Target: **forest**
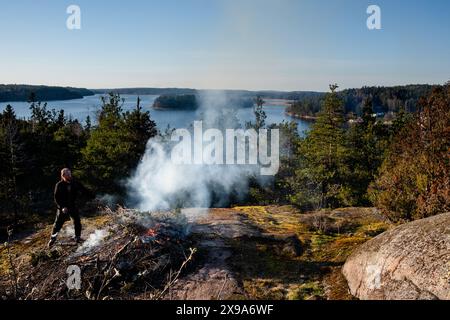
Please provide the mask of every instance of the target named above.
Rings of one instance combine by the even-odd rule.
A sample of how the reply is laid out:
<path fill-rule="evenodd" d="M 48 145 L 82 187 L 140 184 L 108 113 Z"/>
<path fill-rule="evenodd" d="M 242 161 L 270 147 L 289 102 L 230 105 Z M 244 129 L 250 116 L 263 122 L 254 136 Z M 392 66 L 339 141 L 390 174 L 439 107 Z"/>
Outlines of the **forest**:
<path fill-rule="evenodd" d="M 408 112 L 415 112 L 419 106 L 419 102 L 420 98 L 430 93 L 436 86 L 430 85 L 405 85 L 407 86 L 383 87 L 364 87 L 357 89 L 349 89 L 343 90 L 338 93 L 343 102 L 344 110 L 345 114 L 350 115 L 362 116 L 364 105 L 364 101 L 368 99 L 372 100 L 373 109 L 374 113 L 390 116 L 398 112 L 403 108 Z M 321 94 L 313 96 L 307 96 L 296 99 L 288 109 L 287 112 L 297 117 L 315 117 L 321 110 L 326 95 Z"/>
<path fill-rule="evenodd" d="M 67 87 L 34 86 L 30 85 L 0 85 L 0 102 L 21 101 L 28 101 L 32 93 L 35 98 L 40 101 L 48 101 L 63 100 L 80 99 L 86 96 L 90 96 L 95 94 L 88 89 Z"/>
<path fill-rule="evenodd" d="M 330 86 L 330 92 L 325 95 L 313 127 L 303 138 L 299 136 L 295 123 L 283 123 L 276 125 L 281 131 L 281 167 L 275 178 L 262 184 L 252 177 L 249 191 L 245 199 L 230 197 L 230 205 L 244 205 L 291 204 L 305 211 L 323 208 L 335 208 L 357 206 L 376 206 L 392 221 L 410 221 L 450 210 L 450 171 L 448 151 L 450 147 L 450 84 L 442 86 L 404 89 L 391 88 L 383 94 L 374 94 L 377 89 L 365 88 L 346 92 L 361 100 L 360 121 L 349 124 L 346 104 L 350 101 L 336 85 Z M 115 92 L 102 97 L 102 106 L 95 122 L 88 118 L 85 124 L 67 117 L 63 110 L 51 110 L 34 95 L 29 98 L 31 117 L 27 119 L 18 119 L 11 104 L 0 115 L 0 194 L 1 236 L 5 237 L 7 226 L 15 226 L 16 230 L 25 229 L 44 221 L 49 222 L 54 218 L 52 192 L 61 167 L 71 167 L 78 178 L 98 194 L 117 195 L 119 199 L 125 195 L 123 179 L 131 175 L 144 153 L 149 138 L 168 134 L 158 130 L 149 112 L 143 110 L 138 99 L 134 111 L 123 112 L 121 96 Z M 396 114 L 388 124 L 373 116 L 381 101 L 392 101 L 386 108 Z M 263 99 L 259 96 L 255 101 L 255 122 L 246 125 L 259 128 L 268 127 L 264 122 Z M 424 94 L 418 99 L 419 92 Z"/>

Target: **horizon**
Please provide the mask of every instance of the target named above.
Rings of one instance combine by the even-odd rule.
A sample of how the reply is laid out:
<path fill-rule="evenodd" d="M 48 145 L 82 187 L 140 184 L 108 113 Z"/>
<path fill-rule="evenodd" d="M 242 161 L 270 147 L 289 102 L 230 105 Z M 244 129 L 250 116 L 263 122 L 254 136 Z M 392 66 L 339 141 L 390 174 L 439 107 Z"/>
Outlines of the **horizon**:
<path fill-rule="evenodd" d="M 96 88 L 86 87 L 82 87 L 66 86 L 55 84 L 38 84 L 16 83 L 0 83 L 0 86 L 34 86 L 70 88 L 93 90 L 97 91 L 108 90 L 129 90 L 133 89 L 137 90 L 144 89 L 156 89 L 160 90 L 169 89 L 188 90 L 205 91 L 225 91 L 223 92 L 232 91 L 257 92 L 279 92 L 283 93 L 296 92 L 302 92 L 325 93 L 329 91 L 327 90 L 320 91 L 314 90 L 305 90 L 301 89 L 287 90 L 265 89 L 251 89 L 239 88 L 235 89 L 225 88 L 205 88 L 183 87 L 179 86 L 169 87 L 154 87 L 150 86 L 136 87 L 116 87 L 112 88 L 100 87 Z M 396 87 L 419 86 L 442 86 L 450 82 L 449 80 L 442 83 L 414 83 L 396 84 L 384 86 L 382 85 L 363 85 L 358 87 L 354 87 L 342 88 L 338 83 L 338 91 L 350 90 L 351 89 L 361 89 L 367 87 Z"/>
<path fill-rule="evenodd" d="M 85 0 L 57 2 L 23 0 L 19 2 L 2 4 L 0 32 L 6 47 L 0 53 L 0 83 L 34 83 L 51 86 L 67 86 L 92 89 L 117 88 L 195 88 L 201 90 L 300 91 L 326 92 L 330 83 L 338 83 L 342 89 L 369 86 L 394 86 L 414 83 L 445 84 L 450 78 L 450 44 L 444 40 L 450 29 L 450 2 L 443 0 L 427 1 L 423 0 L 375 1 L 381 12 L 381 30 L 369 30 L 366 21 L 371 16 L 366 11 L 373 1 L 351 0 L 338 3 L 327 1 L 294 1 L 246 0 L 238 4 L 224 0 L 211 1 L 193 0 L 188 2 L 136 0 L 126 3 L 98 1 L 94 3 Z M 70 30 L 66 24 L 71 15 L 66 11 L 72 3 L 80 7 L 80 30 Z"/>

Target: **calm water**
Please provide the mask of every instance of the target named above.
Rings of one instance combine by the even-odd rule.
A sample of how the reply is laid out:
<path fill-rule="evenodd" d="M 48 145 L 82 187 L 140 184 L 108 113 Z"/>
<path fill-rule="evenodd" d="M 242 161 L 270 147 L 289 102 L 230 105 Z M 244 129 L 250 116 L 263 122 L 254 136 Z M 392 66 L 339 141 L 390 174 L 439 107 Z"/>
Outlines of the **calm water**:
<path fill-rule="evenodd" d="M 140 95 L 142 109 L 150 111 L 151 118 L 157 123 L 158 129 L 163 130 L 169 125 L 173 128 L 188 128 L 194 121 L 199 119 L 199 115 L 196 111 L 154 110 L 152 107 L 154 100 L 159 96 L 151 95 Z M 63 101 L 56 101 L 48 102 L 48 109 L 64 109 L 67 115 L 77 119 L 83 123 L 89 114 L 91 119 L 95 119 L 96 112 L 100 109 L 101 103 L 100 99 L 101 95 L 87 96 L 82 99 Z M 292 118 L 285 115 L 285 106 L 268 104 L 263 107 L 267 115 L 266 124 L 281 123 L 283 120 L 288 121 L 294 121 L 298 123 L 299 132 L 302 133 L 309 129 L 310 123 Z M 0 109 L 2 112 L 9 103 L 13 106 L 17 116 L 20 118 L 28 118 L 30 115 L 29 104 L 25 102 L 0 102 Z M 252 109 L 248 108 L 238 110 L 238 117 L 243 124 L 247 121 L 254 121 L 254 115 Z M 125 100 L 123 107 L 124 110 L 133 110 L 136 106 L 137 95 L 121 95 Z"/>

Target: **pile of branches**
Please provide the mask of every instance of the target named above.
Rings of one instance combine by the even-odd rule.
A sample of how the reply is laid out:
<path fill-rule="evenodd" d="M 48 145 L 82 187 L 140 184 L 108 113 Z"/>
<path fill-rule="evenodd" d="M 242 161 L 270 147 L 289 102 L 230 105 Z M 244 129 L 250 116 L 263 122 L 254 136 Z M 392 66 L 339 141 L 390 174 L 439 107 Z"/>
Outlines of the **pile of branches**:
<path fill-rule="evenodd" d="M 31 259 L 30 269 L 26 270 L 22 269 L 17 286 L 15 299 L 91 299 L 96 300 L 119 299 L 161 299 L 168 295 L 172 286 L 192 262 L 195 252 L 188 238 L 188 223 L 182 215 L 176 212 L 158 213 L 144 213 L 129 209 L 120 208 L 114 211 L 106 208 L 104 213 L 111 216 L 107 228 L 108 235 L 96 247 L 74 250 L 69 250 L 63 247 L 44 252 Z M 70 283 L 74 266 L 81 271 L 81 282 L 78 289 L 76 282 Z"/>

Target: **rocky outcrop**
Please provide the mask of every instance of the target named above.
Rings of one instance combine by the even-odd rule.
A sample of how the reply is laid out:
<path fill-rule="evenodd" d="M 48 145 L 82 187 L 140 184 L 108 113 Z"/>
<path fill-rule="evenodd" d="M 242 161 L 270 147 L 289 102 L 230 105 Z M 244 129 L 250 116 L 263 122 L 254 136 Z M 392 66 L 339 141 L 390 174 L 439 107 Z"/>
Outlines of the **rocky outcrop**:
<path fill-rule="evenodd" d="M 343 268 L 343 273 L 347 281 L 351 294 L 360 299 L 395 300 L 450 299 L 450 212 L 429 218 L 405 224 L 392 229 L 361 245 L 347 260 Z"/>
<path fill-rule="evenodd" d="M 197 270 L 179 279 L 164 298 L 168 299 L 189 300 L 211 300 L 232 299 L 245 297 L 245 291 L 239 278 L 231 265 L 230 260 L 233 254 L 232 242 L 238 243 L 242 242 L 255 241 L 266 244 L 273 244 L 274 250 L 278 250 L 277 254 L 285 257 L 294 258 L 301 256 L 303 252 L 302 244 L 295 234 L 281 234 L 263 233 L 257 228 L 244 216 L 230 209 L 209 209 L 205 214 L 194 210 L 184 210 L 184 214 L 193 219 L 192 223 L 191 234 L 198 239 L 197 247 L 202 256 L 203 261 L 199 263 Z M 248 264 L 254 263 L 249 260 Z"/>
<path fill-rule="evenodd" d="M 183 211 L 192 224 L 191 234 L 198 239 L 197 247 L 203 257 L 203 261 L 195 271 L 180 279 L 175 284 L 164 298 L 168 300 L 213 300 L 230 299 L 236 296 L 242 296 L 244 293 L 234 274 L 229 265 L 228 260 L 232 254 L 231 247 L 227 242 L 232 239 L 239 239 L 243 237 L 249 237 L 258 236 L 259 232 L 244 221 L 243 217 L 238 215 L 231 210 L 223 209 L 198 210 L 193 209 Z"/>

